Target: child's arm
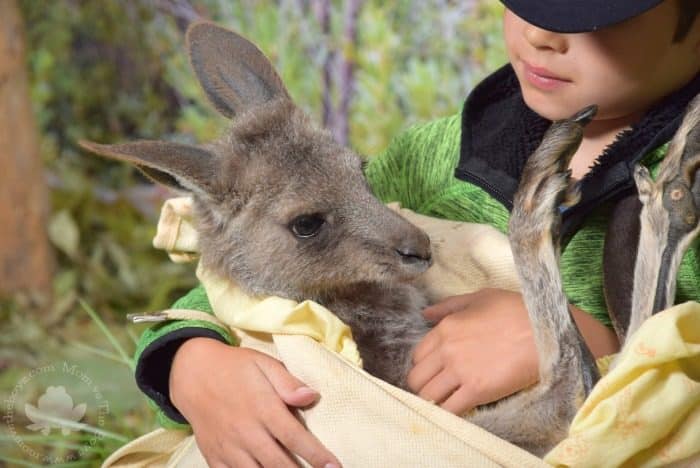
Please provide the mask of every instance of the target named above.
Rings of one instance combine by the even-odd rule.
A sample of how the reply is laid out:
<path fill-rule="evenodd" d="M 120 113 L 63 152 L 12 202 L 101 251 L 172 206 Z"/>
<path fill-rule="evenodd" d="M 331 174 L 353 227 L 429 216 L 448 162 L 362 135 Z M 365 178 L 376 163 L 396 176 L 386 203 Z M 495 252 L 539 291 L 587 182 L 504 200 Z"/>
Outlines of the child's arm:
<path fill-rule="evenodd" d="M 192 426 L 199 448 L 210 466 L 235 466 L 294 467 L 298 466 L 289 453 L 296 454 L 315 467 L 340 467 L 340 463 L 300 422 L 286 406 L 301 407 L 314 403 L 319 395 L 289 373 L 280 362 L 264 354 L 250 349 L 236 348 L 208 338 L 192 338 L 182 345 L 175 355 L 169 379 L 170 395 L 174 404 Z"/>
<path fill-rule="evenodd" d="M 136 362 L 135 377 L 138 386 L 150 400 L 151 405 L 155 407 L 157 420 L 160 425 L 167 428 L 185 428 L 188 422 L 171 402 L 168 379 L 174 356 L 182 344 L 194 337 L 205 337 L 232 345 L 236 343 L 234 336 L 226 329 L 207 321 L 191 320 L 178 320 L 158 323 L 143 332 L 139 340 L 134 358 Z M 170 308 L 177 309 L 189 309 L 213 314 L 203 286 L 199 285 L 175 302 Z"/>
<path fill-rule="evenodd" d="M 423 398 L 434 401 L 442 407 L 456 414 L 461 414 L 477 406 L 497 400 L 534 384 L 538 378 L 538 360 L 534 339 L 524 304 L 519 293 L 497 289 L 484 289 L 475 293 L 451 297 L 424 310 L 428 319 L 439 322 L 419 344 L 414 353 L 414 366 L 408 377 L 409 387 Z M 587 313 L 571 306 L 575 320 L 594 356 L 598 357 L 616 352 L 619 346 L 614 333 Z"/>
<path fill-rule="evenodd" d="M 233 346 L 235 340 L 227 330 L 207 322 L 194 320 L 181 320 L 155 325 L 142 334 L 136 354 L 136 379 L 139 386 L 156 406 L 159 423 L 165 427 L 181 427 L 189 423 L 192 427 L 200 450 L 211 466 L 295 466 L 288 453 L 297 454 L 315 467 L 340 465 L 332 454 L 294 418 L 287 406 L 297 407 L 311 404 L 319 396 L 296 379 L 275 359 L 258 352 Z M 192 309 L 212 313 L 205 291 L 200 285 L 175 303 L 172 308 Z M 280 443 L 269 444 L 273 435 Z"/>

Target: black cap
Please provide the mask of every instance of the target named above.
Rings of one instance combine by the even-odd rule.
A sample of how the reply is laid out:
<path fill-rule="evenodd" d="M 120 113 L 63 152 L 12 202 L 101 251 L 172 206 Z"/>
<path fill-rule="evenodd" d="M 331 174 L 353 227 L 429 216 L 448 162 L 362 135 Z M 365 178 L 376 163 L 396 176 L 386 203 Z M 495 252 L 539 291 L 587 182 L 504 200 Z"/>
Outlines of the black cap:
<path fill-rule="evenodd" d="M 506 7 L 529 23 L 547 30 L 564 33 L 590 32 L 625 21 L 641 14 L 660 4 L 664 0 L 501 0 Z"/>

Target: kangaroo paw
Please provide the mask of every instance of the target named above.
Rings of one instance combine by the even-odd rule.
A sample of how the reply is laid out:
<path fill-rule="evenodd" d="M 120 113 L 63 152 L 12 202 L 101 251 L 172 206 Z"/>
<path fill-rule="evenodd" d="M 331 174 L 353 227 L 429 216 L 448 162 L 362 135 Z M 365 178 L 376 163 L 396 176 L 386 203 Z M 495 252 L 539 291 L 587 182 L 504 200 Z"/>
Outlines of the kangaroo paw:
<path fill-rule="evenodd" d="M 590 121 L 596 110 L 595 106 L 590 106 L 569 119 L 555 122 L 546 133 L 540 146 L 528 159 L 524 168 L 519 188 L 514 199 L 514 207 L 511 228 L 512 233 L 520 232 L 529 237 L 533 231 L 551 233 L 552 237 L 557 238 L 560 206 L 574 206 L 580 198 L 578 185 L 571 181 L 571 172 L 568 168 L 572 158 L 579 146 L 583 135 L 583 126 Z"/>

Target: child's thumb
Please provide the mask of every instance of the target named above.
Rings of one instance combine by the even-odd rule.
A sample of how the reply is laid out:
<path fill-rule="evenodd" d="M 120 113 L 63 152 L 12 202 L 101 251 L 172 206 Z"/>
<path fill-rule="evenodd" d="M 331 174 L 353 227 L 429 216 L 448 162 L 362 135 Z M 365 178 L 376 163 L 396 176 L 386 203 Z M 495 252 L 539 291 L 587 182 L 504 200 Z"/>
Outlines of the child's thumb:
<path fill-rule="evenodd" d="M 298 407 L 303 407 L 313 404 L 318 398 L 320 394 L 295 377 L 277 360 L 271 358 L 269 359 L 256 359 L 259 367 L 268 380 L 272 385 L 276 392 L 287 405 Z"/>

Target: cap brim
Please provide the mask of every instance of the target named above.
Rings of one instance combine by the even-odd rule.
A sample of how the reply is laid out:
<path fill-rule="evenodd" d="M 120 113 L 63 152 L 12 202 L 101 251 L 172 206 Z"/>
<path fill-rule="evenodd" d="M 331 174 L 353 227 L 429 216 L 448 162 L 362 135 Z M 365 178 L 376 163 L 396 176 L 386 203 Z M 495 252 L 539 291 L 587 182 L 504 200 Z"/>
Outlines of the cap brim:
<path fill-rule="evenodd" d="M 663 2 L 663 0 L 629 0 L 625 1 L 593 0 L 501 0 L 504 5 L 514 13 L 529 23 L 547 30 L 563 33 L 574 33 L 595 31 L 624 21 L 639 15 L 649 10 Z"/>

